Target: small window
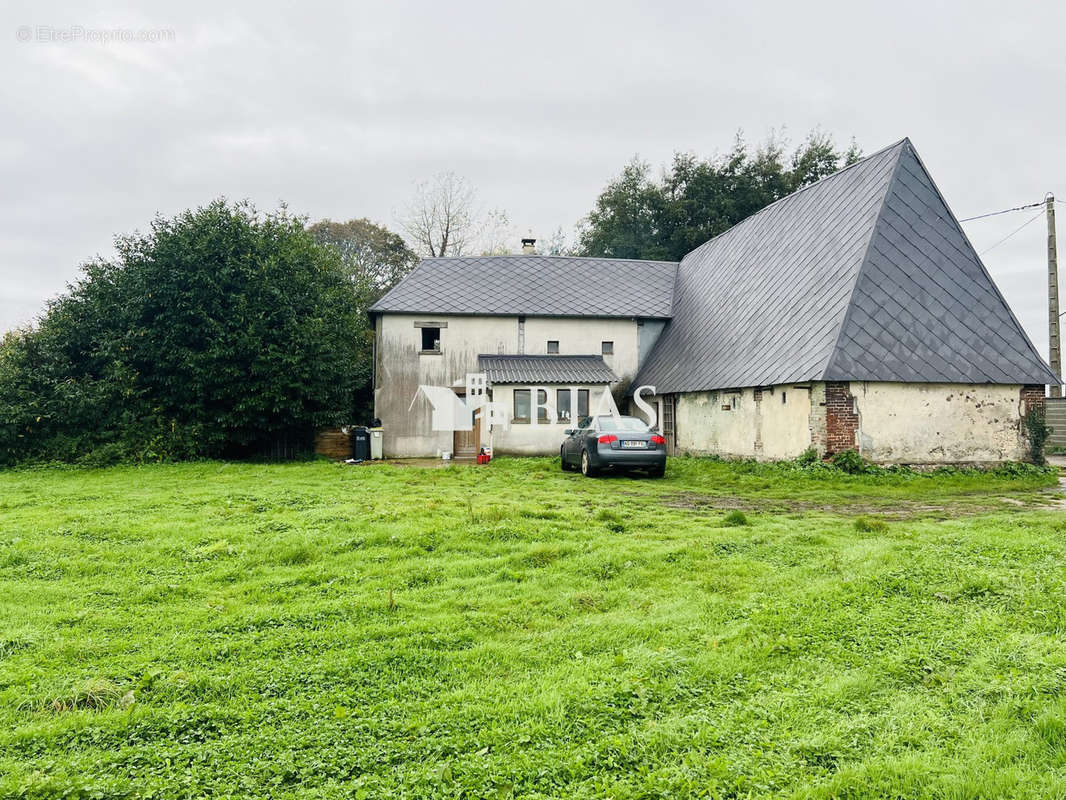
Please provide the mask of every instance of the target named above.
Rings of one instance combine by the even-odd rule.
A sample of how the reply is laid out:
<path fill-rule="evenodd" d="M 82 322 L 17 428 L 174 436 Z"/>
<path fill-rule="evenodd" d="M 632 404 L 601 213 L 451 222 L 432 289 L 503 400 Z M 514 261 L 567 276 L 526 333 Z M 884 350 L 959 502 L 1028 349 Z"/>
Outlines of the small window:
<path fill-rule="evenodd" d="M 612 355 L 614 352 L 614 345 L 613 341 L 601 341 L 601 355 Z"/>
<path fill-rule="evenodd" d="M 513 423 L 528 424 L 531 419 L 531 397 L 529 389 L 516 389 L 513 393 L 513 404 L 514 409 Z M 547 393 L 543 390 L 538 390 L 538 423 L 548 423 L 548 411 L 545 405 L 547 401 Z"/>
<path fill-rule="evenodd" d="M 422 352 L 440 352 L 441 348 L 440 344 L 441 328 L 437 327 L 421 327 L 421 348 Z"/>
<path fill-rule="evenodd" d="M 559 341 L 555 340 L 547 340 L 547 354 L 559 354 Z"/>
<path fill-rule="evenodd" d="M 516 389 L 513 393 L 513 423 L 530 423 L 531 408 L 530 401 L 531 397 L 529 389 Z"/>
<path fill-rule="evenodd" d="M 570 390 L 566 389 L 557 389 L 556 408 L 558 416 L 560 422 L 569 422 L 571 417 Z"/>
<path fill-rule="evenodd" d="M 570 389 L 557 389 L 556 408 L 558 416 L 560 422 L 568 423 L 573 421 L 574 415 Z M 580 388 L 577 392 L 577 420 L 588 416 L 589 396 L 589 390 Z"/>
<path fill-rule="evenodd" d="M 782 400 L 782 404 L 786 404 L 786 400 L 787 394 L 785 391 L 782 391 L 781 396 Z"/>

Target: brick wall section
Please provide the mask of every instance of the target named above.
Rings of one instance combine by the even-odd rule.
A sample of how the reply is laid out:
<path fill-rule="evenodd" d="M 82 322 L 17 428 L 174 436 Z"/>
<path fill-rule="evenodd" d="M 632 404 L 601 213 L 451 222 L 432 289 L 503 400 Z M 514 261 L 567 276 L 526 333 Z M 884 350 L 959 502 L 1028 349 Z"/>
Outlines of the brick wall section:
<path fill-rule="evenodd" d="M 1046 415 L 1046 406 L 1045 387 L 1042 385 L 1026 385 L 1021 387 L 1020 394 L 1020 400 L 1023 406 L 1022 413 L 1027 414 L 1031 411 L 1035 411 L 1042 415 Z"/>
<path fill-rule="evenodd" d="M 825 454 L 830 455 L 858 447 L 857 439 L 859 420 L 855 407 L 855 398 L 850 394 L 848 382 L 825 382 L 826 410 L 826 441 Z"/>

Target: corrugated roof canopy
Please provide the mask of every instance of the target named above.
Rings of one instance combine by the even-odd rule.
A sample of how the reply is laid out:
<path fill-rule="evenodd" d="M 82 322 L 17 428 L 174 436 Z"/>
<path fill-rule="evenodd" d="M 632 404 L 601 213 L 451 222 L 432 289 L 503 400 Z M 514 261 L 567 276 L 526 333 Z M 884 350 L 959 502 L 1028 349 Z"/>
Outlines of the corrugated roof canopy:
<path fill-rule="evenodd" d="M 616 382 L 618 378 L 599 355 L 478 355 L 479 369 L 486 373 L 490 383 L 497 384 L 519 383 L 528 384 L 599 384 Z"/>
<path fill-rule="evenodd" d="M 669 318 L 671 314 L 677 262 L 667 262 L 528 255 L 423 259 L 402 281 L 370 308 L 371 313 L 393 312 L 452 314 Z"/>

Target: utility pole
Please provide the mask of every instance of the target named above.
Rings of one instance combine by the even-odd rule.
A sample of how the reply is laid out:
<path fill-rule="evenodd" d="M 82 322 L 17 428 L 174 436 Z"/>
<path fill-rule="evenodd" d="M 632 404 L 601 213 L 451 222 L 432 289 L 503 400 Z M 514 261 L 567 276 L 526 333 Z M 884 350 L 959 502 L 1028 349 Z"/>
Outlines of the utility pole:
<path fill-rule="evenodd" d="M 1057 263 L 1054 199 L 1053 194 L 1048 194 L 1046 201 L 1046 209 L 1048 232 L 1048 288 L 1049 310 L 1049 360 L 1052 371 L 1060 377 L 1060 384 L 1050 386 L 1050 396 L 1054 398 L 1062 397 L 1061 379 L 1062 375 L 1059 300 L 1059 287 Z"/>

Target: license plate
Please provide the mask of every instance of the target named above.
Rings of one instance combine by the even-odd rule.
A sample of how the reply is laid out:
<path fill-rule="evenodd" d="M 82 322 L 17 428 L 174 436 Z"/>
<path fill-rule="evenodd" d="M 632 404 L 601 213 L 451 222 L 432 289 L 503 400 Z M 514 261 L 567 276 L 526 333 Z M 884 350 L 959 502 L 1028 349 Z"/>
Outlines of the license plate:
<path fill-rule="evenodd" d="M 621 444 L 623 448 L 630 449 L 641 449 L 646 447 L 646 442 L 638 440 L 623 440 Z"/>

